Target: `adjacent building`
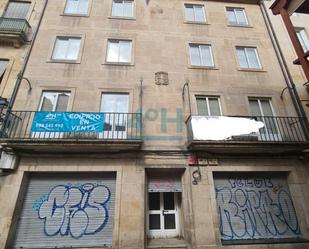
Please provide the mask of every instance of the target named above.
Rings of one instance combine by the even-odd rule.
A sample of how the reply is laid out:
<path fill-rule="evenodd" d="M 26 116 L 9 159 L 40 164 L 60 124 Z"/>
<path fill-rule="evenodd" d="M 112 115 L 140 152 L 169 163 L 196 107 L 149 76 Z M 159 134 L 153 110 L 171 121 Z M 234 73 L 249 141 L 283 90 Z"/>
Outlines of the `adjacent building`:
<path fill-rule="evenodd" d="M 308 58 L 306 63 L 303 60 L 304 68 L 298 63 L 293 63 L 297 60 L 298 56 L 295 49 L 285 24 L 281 16 L 282 15 L 273 15 L 269 8 L 269 16 L 275 31 L 276 36 L 290 74 L 291 78 L 294 83 L 307 116 L 309 111 L 308 106 L 308 79 L 305 73 L 306 68 L 306 64 L 308 64 Z M 300 54 L 303 54 L 303 58 L 309 49 L 309 23 L 309 15 L 305 13 L 305 9 L 303 6 L 303 11 L 301 13 L 301 8 L 296 6 L 302 6 L 301 3 L 303 2 L 304 7 L 307 1 L 294 2 L 292 1 L 286 4 L 291 7 L 290 8 L 294 5 L 292 9 L 288 10 L 289 16 L 292 26 L 289 32 L 294 32 L 298 39 L 300 48 L 298 48 Z M 268 8 L 274 5 L 274 1 L 265 1 L 265 4 Z M 298 41 L 294 39 L 294 44 Z"/>
<path fill-rule="evenodd" d="M 22 71 L 23 63 L 29 49 L 29 45 L 31 42 L 42 12 L 42 1 L 0 1 L 0 11 L 1 15 L 0 20 L 0 96 L 3 98 L 10 98 L 12 94 L 18 74 Z"/>
<path fill-rule="evenodd" d="M 30 83 L 32 91 L 27 91 L 27 85 L 21 85 L 12 110 L 5 113 L 1 135 L 2 156 L 1 161 L 3 185 L 0 192 L 0 248 L 6 248 L 134 248 L 268 248 L 307 248 L 309 236 L 308 163 L 306 153 L 308 149 L 308 122 L 296 93 L 289 89 L 283 92 L 291 83 L 284 66 L 265 9 L 259 1 L 139 0 L 53 0 L 48 2 L 23 75 Z"/>

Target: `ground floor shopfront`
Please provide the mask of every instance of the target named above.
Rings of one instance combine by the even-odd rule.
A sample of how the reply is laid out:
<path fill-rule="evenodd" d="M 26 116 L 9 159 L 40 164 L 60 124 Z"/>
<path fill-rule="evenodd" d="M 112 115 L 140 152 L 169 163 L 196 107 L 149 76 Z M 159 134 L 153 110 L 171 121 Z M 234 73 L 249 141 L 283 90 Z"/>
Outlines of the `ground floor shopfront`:
<path fill-rule="evenodd" d="M 131 158 L 127 156 L 117 156 L 108 158 L 92 157 L 40 157 L 27 155 L 22 156 L 17 170 L 6 176 L 2 176 L 2 185 L 0 195 L 0 242 L 1 248 L 63 248 L 70 247 L 77 248 L 106 247 L 131 249 L 136 248 L 283 248 L 309 248 L 309 243 L 304 241 L 309 238 L 309 172 L 306 160 L 287 158 L 217 158 L 216 164 L 200 166 L 189 166 L 187 156 L 158 156 L 154 155 Z"/>

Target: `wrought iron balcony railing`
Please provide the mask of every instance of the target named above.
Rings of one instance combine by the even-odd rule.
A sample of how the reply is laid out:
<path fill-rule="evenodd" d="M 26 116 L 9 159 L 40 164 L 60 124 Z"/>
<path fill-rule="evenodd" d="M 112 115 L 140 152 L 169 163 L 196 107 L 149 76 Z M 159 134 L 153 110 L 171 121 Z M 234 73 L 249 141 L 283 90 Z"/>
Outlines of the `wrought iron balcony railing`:
<path fill-rule="evenodd" d="M 116 141 L 129 140 L 142 140 L 142 135 L 141 131 L 142 123 L 142 113 L 112 113 L 90 112 L 46 112 L 24 111 L 13 111 L 9 114 L 2 114 L 2 125 L 1 138 L 7 140 L 29 140 L 33 141 L 58 140 L 72 140 L 76 141 L 81 140 L 112 140 Z M 4 121 L 4 117 L 6 117 L 6 121 Z"/>
<path fill-rule="evenodd" d="M 25 19 L 12 18 L 0 17 L 0 35 L 3 36 L 8 36 L 13 35 L 17 36 L 20 40 L 25 41 L 23 42 L 27 41 L 27 36 L 31 28 L 31 27 L 27 20 Z"/>
<path fill-rule="evenodd" d="M 192 115 L 187 121 L 189 143 L 197 141 L 201 142 L 220 141 L 224 143 L 244 141 L 245 142 L 277 143 L 292 142 L 304 142 L 307 140 L 306 135 L 306 131 L 307 119 L 298 117 L 285 117 L 263 116 L 244 116 L 240 117 L 222 116 L 204 116 Z"/>

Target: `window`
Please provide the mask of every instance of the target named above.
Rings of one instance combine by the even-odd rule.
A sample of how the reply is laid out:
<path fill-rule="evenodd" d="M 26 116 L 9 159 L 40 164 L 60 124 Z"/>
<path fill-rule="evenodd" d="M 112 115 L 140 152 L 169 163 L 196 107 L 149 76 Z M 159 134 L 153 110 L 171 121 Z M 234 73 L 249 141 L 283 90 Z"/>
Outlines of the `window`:
<path fill-rule="evenodd" d="M 4 14 L 4 17 L 11 18 L 16 18 L 25 19 L 29 10 L 30 4 L 32 3 L 28 2 L 14 1 L 10 1 Z"/>
<path fill-rule="evenodd" d="M 2 80 L 4 75 L 9 61 L 4 59 L 0 59 L 0 84 Z"/>
<path fill-rule="evenodd" d="M 229 24 L 234 25 L 239 25 L 246 26 L 248 25 L 248 21 L 245 12 L 245 10 L 241 8 L 233 8 L 227 7 L 229 8 L 226 8 Z"/>
<path fill-rule="evenodd" d="M 126 40 L 108 40 L 107 57 L 107 62 L 124 63 L 130 63 L 131 61 L 132 41 Z"/>
<path fill-rule="evenodd" d="M 112 16 L 117 17 L 133 17 L 133 0 L 113 0 L 112 5 Z"/>
<path fill-rule="evenodd" d="M 296 30 L 296 33 L 299 40 L 304 51 L 305 52 L 307 52 L 309 49 L 309 42 L 308 37 L 304 29 L 298 29 L 300 30 Z"/>
<path fill-rule="evenodd" d="M 220 98 L 215 96 L 197 96 L 196 98 L 198 115 L 205 116 L 218 116 L 222 115 L 220 102 Z"/>
<path fill-rule="evenodd" d="M 70 94 L 69 92 L 44 91 L 42 94 L 40 104 L 38 110 L 42 112 L 65 112 L 67 111 Z M 36 131 L 31 133 L 31 137 L 34 138 L 63 138 L 64 136 L 64 132 L 36 132 Z"/>
<path fill-rule="evenodd" d="M 185 17 L 186 21 L 193 22 L 206 22 L 206 17 L 203 5 L 199 5 L 185 4 Z"/>
<path fill-rule="evenodd" d="M 190 53 L 191 65 L 196 66 L 204 66 L 213 67 L 214 65 L 213 59 L 211 46 L 210 45 L 194 44 L 190 44 Z"/>
<path fill-rule="evenodd" d="M 261 98 L 259 99 L 249 99 L 249 103 L 251 111 L 251 114 L 256 117 L 258 121 L 262 121 L 265 125 L 264 128 L 260 129 L 260 132 L 261 140 L 281 140 L 281 137 L 279 133 L 279 128 L 277 121 L 274 117 L 274 114 L 272 106 L 271 101 L 270 99 Z"/>
<path fill-rule="evenodd" d="M 67 14 L 73 14 L 86 15 L 88 12 L 89 0 L 67 0 L 66 3 L 66 5 L 64 13 Z"/>
<path fill-rule="evenodd" d="M 102 95 L 100 111 L 105 113 L 104 118 L 105 118 L 104 125 L 104 133 L 100 134 L 100 138 L 107 138 L 112 139 L 110 138 L 125 139 L 127 136 L 128 124 L 128 120 L 129 102 L 129 94 L 123 93 L 103 93 Z"/>
<path fill-rule="evenodd" d="M 56 111 L 63 112 L 67 111 L 68 103 L 70 95 L 70 93 L 68 92 L 54 92 L 45 91 L 42 95 L 40 104 L 39 109 L 39 111 Z"/>
<path fill-rule="evenodd" d="M 56 40 L 52 56 L 52 59 L 57 60 L 77 60 L 78 58 L 80 47 L 81 42 L 81 38 L 75 37 L 57 37 Z"/>
<path fill-rule="evenodd" d="M 259 59 L 256 48 L 250 47 L 236 47 L 238 60 L 240 68 L 260 69 L 261 69 L 261 65 Z"/>
<path fill-rule="evenodd" d="M 249 99 L 249 102 L 251 110 L 252 115 L 257 116 L 273 116 L 273 112 L 270 99 Z"/>

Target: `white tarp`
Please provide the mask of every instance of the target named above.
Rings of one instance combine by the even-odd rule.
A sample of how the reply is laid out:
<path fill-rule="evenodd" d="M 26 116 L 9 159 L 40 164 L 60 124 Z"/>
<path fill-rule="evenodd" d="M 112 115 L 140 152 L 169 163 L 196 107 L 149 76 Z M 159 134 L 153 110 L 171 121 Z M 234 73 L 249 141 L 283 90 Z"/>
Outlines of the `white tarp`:
<path fill-rule="evenodd" d="M 224 140 L 232 137 L 233 136 L 245 135 L 249 135 L 253 133 L 258 133 L 260 129 L 264 127 L 264 123 L 260 121 L 256 121 L 252 119 L 246 118 L 235 117 L 217 116 L 192 116 L 191 119 L 191 123 L 193 135 L 193 140 Z"/>

